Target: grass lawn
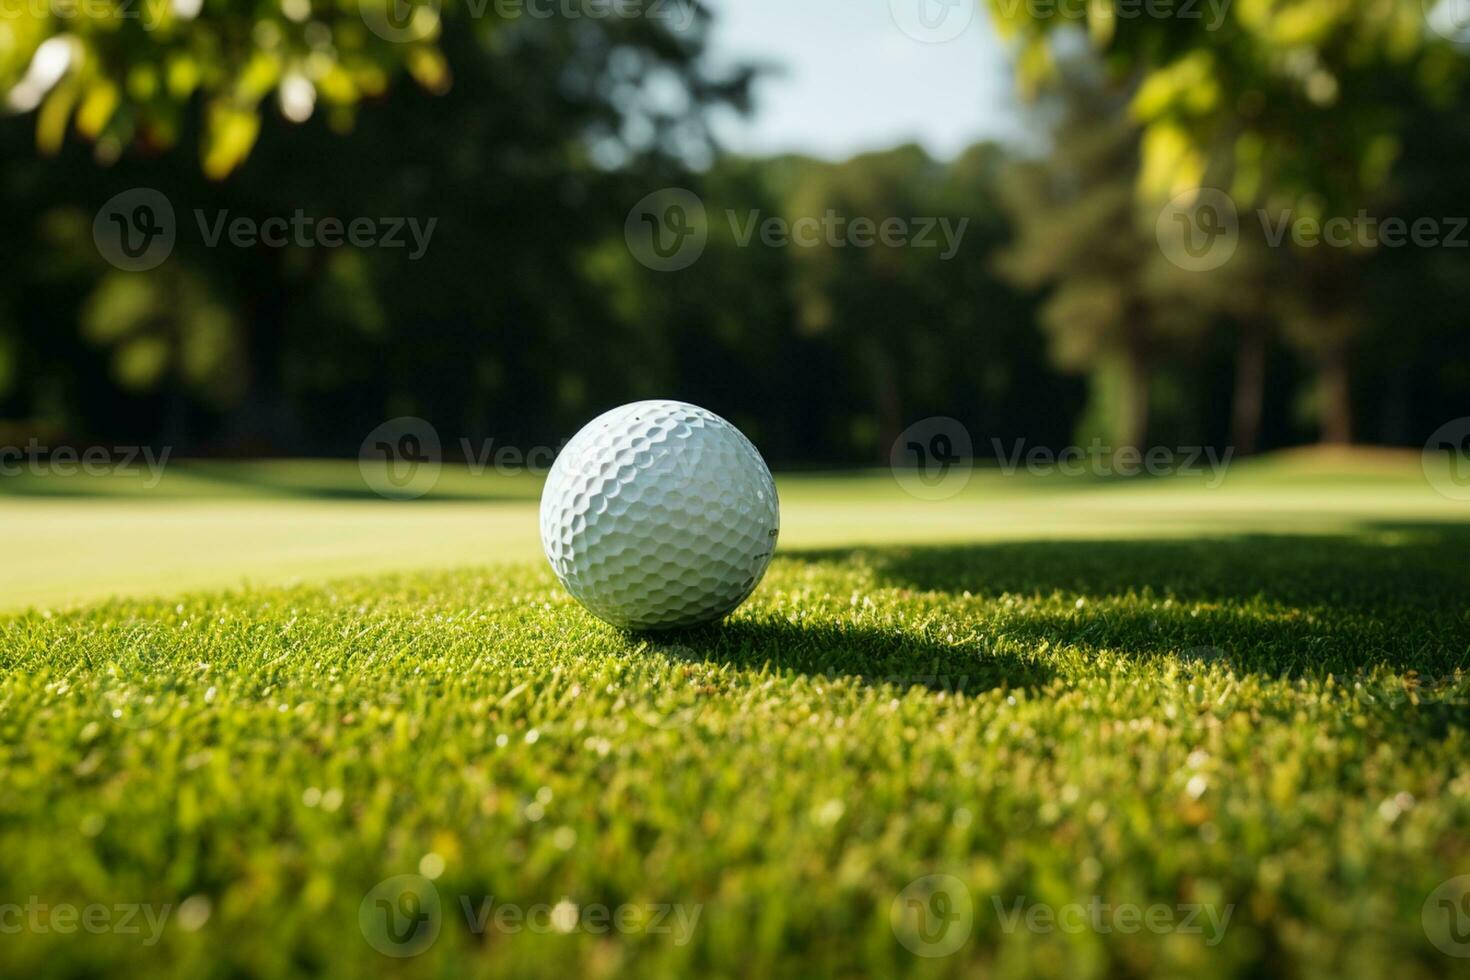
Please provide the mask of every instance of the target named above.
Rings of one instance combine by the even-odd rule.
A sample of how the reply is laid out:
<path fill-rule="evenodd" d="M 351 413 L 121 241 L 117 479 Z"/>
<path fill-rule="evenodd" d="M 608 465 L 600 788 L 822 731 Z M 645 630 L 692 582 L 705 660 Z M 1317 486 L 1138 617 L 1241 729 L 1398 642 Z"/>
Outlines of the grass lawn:
<path fill-rule="evenodd" d="M 0 483 L 7 556 L 0 580 L 0 972 L 16 976 L 817 976 L 1449 976 L 1470 944 L 1442 928 L 1470 866 L 1470 508 L 1433 492 L 1416 457 L 1306 457 L 1240 464 L 1213 490 L 1199 478 L 1125 482 L 978 474 L 960 497 L 933 503 L 907 497 L 887 474 L 785 478 L 781 551 L 757 595 L 723 626 L 661 637 L 626 637 L 592 619 L 557 587 L 535 544 L 535 480 L 448 473 L 427 501 L 396 503 L 366 496 L 353 464 L 175 465 L 151 491 L 109 480 Z"/>

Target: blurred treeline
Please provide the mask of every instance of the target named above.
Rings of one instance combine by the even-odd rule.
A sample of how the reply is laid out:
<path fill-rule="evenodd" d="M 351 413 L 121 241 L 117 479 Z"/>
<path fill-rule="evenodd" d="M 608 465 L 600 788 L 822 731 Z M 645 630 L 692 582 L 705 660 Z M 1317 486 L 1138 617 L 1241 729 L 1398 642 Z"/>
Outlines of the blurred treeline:
<path fill-rule="evenodd" d="M 1074 440 L 1270 448 L 1326 438 L 1417 445 L 1443 421 L 1465 413 L 1470 386 L 1470 248 L 1303 250 L 1265 247 L 1249 208 L 1242 208 L 1240 253 L 1221 272 L 1187 272 L 1166 260 L 1136 189 L 1150 159 L 1149 132 L 1133 111 L 1145 74 L 1103 70 L 1100 60 L 1063 41 L 1034 108 L 1045 152 L 987 143 L 943 163 L 910 145 L 837 164 L 802 158 L 742 159 L 720 153 L 706 126 L 711 113 L 747 109 L 751 72 L 712 73 L 704 57 L 707 22 L 680 29 L 650 18 L 475 20 L 450 8 L 425 44 L 369 44 L 336 21 L 293 47 L 294 14 L 276 28 L 274 70 L 249 101 L 239 93 L 253 66 L 160 95 L 136 75 L 149 58 L 110 36 L 63 106 L 0 119 L 0 428 L 0 441 L 150 442 L 197 454 L 348 455 L 385 418 L 417 414 L 436 424 L 452 456 L 459 440 L 552 446 L 598 410 L 634 398 L 667 395 L 702 403 L 736 421 L 779 463 L 877 462 L 903 427 L 932 414 L 961 418 L 986 456 L 994 440 L 1059 446 Z M 1437 100 L 1402 96 L 1386 81 L 1374 105 L 1394 100 L 1395 161 L 1369 192 L 1304 205 L 1442 220 L 1469 213 L 1470 103 L 1456 82 Z M 427 256 L 412 262 L 404 249 L 207 247 L 194 211 L 243 217 L 438 218 Z M 941 249 L 740 246 L 729 218 L 824 216 L 967 219 L 961 249 L 947 262 Z M 710 244 L 691 268 L 663 274 L 639 265 L 623 238 L 629 209 L 653 189 L 694 189 L 709 210 Z M 139 186 L 163 191 L 179 218 L 174 254 L 152 272 L 119 272 L 97 253 L 92 219 L 114 194 Z M 172 81 L 198 24 L 178 23 L 157 76 Z M 14 90 L 27 60 L 0 46 L 0 82 Z M 271 49 L 257 13 L 252 58 Z M 390 80 L 403 63 L 420 84 Z"/>

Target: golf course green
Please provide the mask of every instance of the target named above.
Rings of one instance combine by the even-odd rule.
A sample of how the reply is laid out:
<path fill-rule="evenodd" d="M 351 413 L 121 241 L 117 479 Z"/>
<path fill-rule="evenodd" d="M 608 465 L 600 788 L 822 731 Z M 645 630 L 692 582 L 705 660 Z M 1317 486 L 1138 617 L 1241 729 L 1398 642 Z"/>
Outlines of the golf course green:
<path fill-rule="evenodd" d="M 1204 476 L 1129 480 L 977 471 L 962 492 L 941 501 L 911 497 L 889 473 L 784 475 L 781 548 L 764 584 L 725 624 L 673 635 L 626 636 L 593 619 L 562 591 L 538 552 L 535 478 L 445 470 L 431 495 L 416 501 L 384 500 L 367 489 L 355 463 L 171 463 L 162 480 L 21 478 L 0 482 L 0 521 L 7 539 L 0 589 L 0 971 L 8 975 L 533 977 L 668 976 L 1444 977 L 1470 945 L 1439 929 L 1470 865 L 1470 505 L 1435 491 L 1417 455 L 1307 453 L 1236 464 L 1217 485 Z"/>

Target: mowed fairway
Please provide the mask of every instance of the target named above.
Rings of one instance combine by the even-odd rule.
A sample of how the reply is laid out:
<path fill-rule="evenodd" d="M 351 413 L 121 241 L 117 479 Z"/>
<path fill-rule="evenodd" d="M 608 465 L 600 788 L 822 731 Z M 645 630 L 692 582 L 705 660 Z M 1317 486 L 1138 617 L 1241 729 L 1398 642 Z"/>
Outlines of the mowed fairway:
<path fill-rule="evenodd" d="M 1470 505 L 1435 493 L 1415 457 L 1308 456 L 1236 466 L 1218 488 L 1196 479 L 1108 481 L 979 473 L 959 497 L 934 503 L 907 496 L 889 474 L 784 479 L 782 548 L 763 586 L 727 624 L 677 635 L 631 638 L 596 622 L 563 593 L 538 555 L 535 480 L 447 472 L 428 501 L 392 503 L 367 494 L 353 464 L 177 465 L 150 491 L 112 480 L 0 483 L 6 550 L 0 598 L 0 973 L 19 976 L 814 976 L 1447 976 L 1462 964 L 1431 895 L 1470 866 Z M 103 906 L 108 927 L 87 928 L 82 913 Z"/>

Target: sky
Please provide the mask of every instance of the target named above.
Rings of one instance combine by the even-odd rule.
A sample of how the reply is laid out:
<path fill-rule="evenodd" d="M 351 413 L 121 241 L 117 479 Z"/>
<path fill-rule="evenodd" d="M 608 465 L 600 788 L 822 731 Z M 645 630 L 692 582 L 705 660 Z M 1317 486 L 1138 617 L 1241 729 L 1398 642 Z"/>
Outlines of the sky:
<path fill-rule="evenodd" d="M 717 130 L 728 149 L 751 156 L 796 151 L 833 160 L 914 140 L 935 156 L 947 160 L 978 139 L 1014 137 L 1023 129 L 1009 79 L 1010 65 L 979 0 L 708 0 L 717 17 L 711 54 L 714 65 L 746 60 L 772 63 L 778 70 L 756 86 L 756 110 L 749 118 L 721 115 Z"/>

